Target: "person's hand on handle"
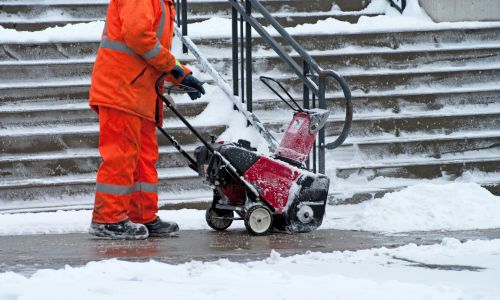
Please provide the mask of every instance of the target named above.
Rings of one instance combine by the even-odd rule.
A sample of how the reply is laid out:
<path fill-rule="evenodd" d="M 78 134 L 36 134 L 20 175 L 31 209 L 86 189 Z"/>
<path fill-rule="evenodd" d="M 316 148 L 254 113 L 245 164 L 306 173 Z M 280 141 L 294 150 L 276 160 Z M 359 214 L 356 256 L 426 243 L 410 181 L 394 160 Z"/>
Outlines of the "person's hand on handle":
<path fill-rule="evenodd" d="M 196 91 L 190 92 L 188 94 L 192 100 L 195 100 L 199 98 L 204 94 L 205 94 L 205 90 L 203 87 L 203 83 L 191 74 L 188 74 L 181 83 L 183 85 L 191 88 L 196 89 Z"/>

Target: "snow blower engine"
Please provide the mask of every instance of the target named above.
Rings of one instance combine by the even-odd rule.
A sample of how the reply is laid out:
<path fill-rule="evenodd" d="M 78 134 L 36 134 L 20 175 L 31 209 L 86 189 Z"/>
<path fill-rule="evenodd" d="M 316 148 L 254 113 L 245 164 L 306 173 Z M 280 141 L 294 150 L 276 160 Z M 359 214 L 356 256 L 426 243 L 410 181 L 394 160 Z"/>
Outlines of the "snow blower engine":
<path fill-rule="evenodd" d="M 190 162 L 190 167 L 198 172 L 213 189 L 213 202 L 206 212 L 206 221 L 213 230 L 222 231 L 228 228 L 234 220 L 243 220 L 247 230 L 254 235 L 264 235 L 274 228 L 281 231 L 292 232 L 308 232 L 320 227 L 324 216 L 329 187 L 329 178 L 325 175 L 313 173 L 307 170 L 306 163 L 318 132 L 325 124 L 329 115 L 329 110 L 321 109 L 302 109 L 280 83 L 271 78 L 262 76 L 260 80 L 294 110 L 294 115 L 286 130 L 279 146 L 271 156 L 261 154 L 247 141 L 241 139 L 234 143 L 215 142 L 215 138 L 209 143 L 178 113 L 171 100 L 167 100 L 159 90 L 161 77 L 157 83 L 157 92 L 159 96 L 202 142 L 203 146 L 197 147 L 194 153 L 195 160 L 181 148 L 177 142 L 161 128 L 158 128 Z M 277 83 L 292 101 L 286 101 L 269 83 Z"/>

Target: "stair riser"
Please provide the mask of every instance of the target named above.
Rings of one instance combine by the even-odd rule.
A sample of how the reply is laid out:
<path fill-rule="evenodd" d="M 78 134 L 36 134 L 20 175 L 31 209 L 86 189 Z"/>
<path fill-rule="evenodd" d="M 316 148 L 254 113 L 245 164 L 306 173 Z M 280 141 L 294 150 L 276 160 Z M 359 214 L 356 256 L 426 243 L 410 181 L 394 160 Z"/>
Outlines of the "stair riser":
<path fill-rule="evenodd" d="M 306 50 L 331 50 L 350 46 L 359 47 L 386 47 L 394 50 L 404 45 L 412 45 L 421 43 L 438 47 L 442 44 L 450 43 L 459 45 L 465 42 L 470 43 L 475 42 L 479 44 L 485 44 L 500 40 L 500 28 L 492 28 L 490 29 L 448 30 L 421 32 L 404 32 L 396 33 L 350 34 L 325 35 L 319 34 L 314 35 L 294 36 L 298 43 L 302 45 Z M 97 51 L 99 43 L 95 42 L 67 43 L 17 44 L 6 44 L 0 45 L 0 61 L 11 60 L 35 60 L 41 57 L 45 59 L 57 59 L 93 57 Z M 231 49 L 231 39 L 229 38 L 205 39 L 195 38 L 195 43 L 201 48 L 222 48 Z M 269 48 L 268 44 L 259 37 L 253 37 L 253 47 Z M 422 60 L 429 54 L 421 53 Z M 281 38 L 276 39 L 282 43 Z M 289 46 L 284 48 L 290 50 Z"/>
<path fill-rule="evenodd" d="M 54 14 L 55 11 L 68 18 L 97 19 L 105 19 L 107 8 L 107 4 L 75 4 L 27 5 L 20 4 L 16 5 L 8 4 L 10 5 L 0 5 L 0 10 L 5 13 L 22 17 L 31 18 L 48 14 Z M 300 1 L 297 0 L 293 1 L 261 1 L 264 6 L 271 12 L 279 12 L 283 11 L 290 12 L 314 12 L 322 11 L 326 12 L 331 10 L 333 3 L 337 4 L 343 11 L 357 11 L 363 9 L 368 4 L 369 0 L 346 0 L 324 1 L 318 0 Z M 224 15 L 228 16 L 231 14 L 230 5 L 227 1 L 212 2 L 208 5 L 203 2 L 194 2 L 188 1 L 188 16 L 207 15 Z"/>
<path fill-rule="evenodd" d="M 500 69 L 493 69 L 489 70 L 451 71 L 428 73 L 386 74 L 374 75 L 356 74 L 344 76 L 353 92 L 359 92 L 368 93 L 373 91 L 382 92 L 407 89 L 419 86 L 448 86 L 459 87 L 465 84 L 483 84 L 488 82 L 495 83 L 500 76 Z M 88 93 L 89 84 L 83 84 L 76 86 L 60 86 L 28 88 L 10 88 L 2 89 L 0 100 L 5 101 L 34 98 L 85 98 Z M 301 92 L 303 84 L 299 79 L 282 79 L 283 84 L 288 88 L 295 90 L 297 94 Z M 326 82 L 327 93 L 340 90 L 333 79 Z M 265 86 L 259 82 L 255 82 L 254 87 L 256 89 L 268 90 Z"/>
<path fill-rule="evenodd" d="M 25 22 L 21 23 L 17 22 L 5 21 L 0 20 L 0 26 L 10 29 L 14 29 L 18 31 L 38 31 L 57 26 L 64 26 L 70 24 L 75 24 L 84 22 L 105 21 L 104 15 L 103 17 L 83 19 L 52 21 L 34 22 Z M 336 20 L 352 23 L 357 23 L 361 15 L 338 15 L 333 16 L 317 15 L 306 15 L 302 16 L 289 16 L 285 17 L 277 16 L 275 18 L 283 27 L 294 27 L 303 24 L 312 24 L 329 17 L 335 17 Z M 214 16 L 223 17 L 229 17 L 226 11 L 217 15 L 211 13 L 209 17 L 192 17 L 188 19 L 188 23 L 196 23 L 205 21 Z M 268 26 L 271 24 L 267 20 L 261 17 L 255 17 L 263 26 Z"/>
<path fill-rule="evenodd" d="M 416 155 L 430 158 L 439 158 L 441 153 L 446 154 L 451 152 L 460 153 L 472 153 L 467 151 L 490 146 L 496 143 L 500 143 L 500 137 L 491 137 L 489 138 L 479 138 L 444 140 L 401 142 L 390 144 L 383 143 L 377 144 L 362 144 L 354 146 L 343 146 L 333 151 L 328 155 L 337 159 L 342 156 L 347 157 L 355 156 L 360 159 L 368 161 L 375 161 L 392 156 L 403 155 Z M 81 174 L 95 172 L 101 161 L 100 157 L 96 156 L 82 158 L 78 157 L 66 157 L 63 159 L 38 159 L 18 161 L 4 161 L 0 162 L 0 178 L 23 178 L 42 177 L 59 176 Z M 179 152 L 161 153 L 157 166 L 158 168 L 179 167 L 183 167 L 187 166 L 186 160 Z M 500 149 L 500 146 L 494 149 Z"/>
<path fill-rule="evenodd" d="M 69 100 L 82 99 L 88 99 L 89 95 L 89 84 L 80 84 L 76 85 L 64 86 L 36 87 L 16 87 L 0 89 L 0 102 L 5 103 L 11 101 L 17 101 L 27 99 L 53 99 L 56 101 L 59 99 Z"/>
<path fill-rule="evenodd" d="M 475 43 L 479 44 L 490 43 L 500 40 L 500 28 L 491 28 L 487 29 L 473 29 L 445 30 L 421 32 L 395 32 L 351 34 L 342 34 L 328 35 L 324 34 L 308 35 L 295 35 L 294 38 L 301 46 L 307 50 L 326 50 L 339 49 L 349 47 L 384 47 L 392 49 L 397 49 L 403 46 L 409 46 L 419 44 L 425 44 L 437 47 L 443 44 L 450 44 Z M 195 43 L 200 46 L 214 48 L 212 47 L 231 49 L 231 37 L 226 38 L 196 38 Z M 268 43 L 259 37 L 254 37 L 252 44 L 255 47 L 270 49 Z M 286 48 L 289 52 L 291 49 L 280 36 L 275 39 Z"/>
<path fill-rule="evenodd" d="M 411 156 L 418 156 L 429 159 L 434 158 L 439 158 L 443 155 L 452 154 L 474 153 L 474 150 L 488 147 L 498 145 L 491 149 L 496 149 L 500 150 L 500 136 L 496 137 L 464 139 L 463 138 L 440 140 L 442 139 L 405 142 L 370 144 L 362 144 L 351 146 L 345 146 L 332 151 L 331 155 L 335 157 L 344 153 L 352 157 L 356 156 L 360 159 L 368 161 L 376 161 L 384 158 L 386 159 L 392 156 L 404 155 Z"/>
<path fill-rule="evenodd" d="M 383 112 L 404 113 L 430 111 L 442 109 L 447 107 L 469 105 L 478 105 L 485 106 L 491 104 L 495 104 L 500 102 L 500 91 L 477 91 L 479 92 L 456 93 L 415 95 L 382 96 L 374 97 L 355 97 L 352 99 L 353 103 L 353 110 L 355 115 L 363 113 L 378 111 Z M 270 100 L 253 101 L 253 107 L 257 115 L 263 110 L 290 109 L 283 102 L 277 99 Z M 344 103 L 342 98 L 327 98 L 326 104 L 331 110 L 333 114 L 343 114 L 344 110 Z M 299 105 L 304 106 L 303 100 L 297 96 Z M 309 100 L 310 105 L 312 108 L 312 100 Z"/>
<path fill-rule="evenodd" d="M 469 171 L 496 172 L 500 172 L 500 159 L 499 161 L 475 162 L 460 162 L 447 164 L 425 165 L 418 165 L 399 167 L 367 167 L 360 169 L 351 169 L 337 170 L 336 175 L 341 178 L 346 178 L 354 174 L 366 175 L 370 179 L 377 177 L 411 178 L 416 179 L 428 179 L 437 178 L 445 175 L 453 177 L 461 176 L 464 172 Z"/>
<path fill-rule="evenodd" d="M 0 45 L 0 61 L 31 60 L 37 60 L 41 58 L 46 59 L 78 59 L 91 57 L 95 57 L 99 44 L 98 42 L 79 42 L 77 43 L 38 43 L 4 44 Z"/>
<path fill-rule="evenodd" d="M 407 90 L 417 87 L 460 87 L 467 84 L 480 84 L 491 83 L 493 88 L 500 77 L 500 69 L 492 69 L 488 70 L 475 70 L 453 71 L 446 71 L 430 73 L 379 74 L 375 75 L 355 74 L 343 76 L 346 80 L 352 92 L 360 92 L 364 93 L 379 92 L 389 92 Z M 302 90 L 303 82 L 297 78 L 281 80 L 285 87 L 293 89 L 297 94 Z M 333 78 L 326 81 L 326 93 L 337 92 L 340 88 Z M 255 88 L 267 89 L 264 85 L 258 82 Z"/>
<path fill-rule="evenodd" d="M 347 69 L 351 70 L 354 69 L 366 70 L 377 69 L 393 69 L 424 68 L 429 65 L 438 63 L 453 66 L 461 66 L 475 64 L 487 64 L 500 62 L 500 48 L 498 49 L 470 50 L 463 50 L 426 53 L 416 52 L 395 54 L 391 53 L 379 54 L 375 53 L 362 55 L 328 55 L 314 56 L 319 65 L 326 69 L 334 69 L 341 73 Z M 67 64 L 27 65 L 0 65 L 0 79 L 3 83 L 18 81 L 20 77 L 26 80 L 87 77 L 92 73 L 93 62 L 81 62 L 83 63 Z M 278 57 L 270 58 L 254 58 L 253 69 L 258 70 L 259 74 L 272 71 L 273 72 L 280 71 L 288 73 L 292 70 Z M 229 58 L 219 61 L 213 59 L 211 60 L 228 78 L 232 72 L 232 62 Z M 296 63 L 303 64 L 299 58 L 295 57 Z"/>
<path fill-rule="evenodd" d="M 35 126 L 61 124 L 76 124 L 98 122 L 98 115 L 88 107 L 83 108 L 46 111 L 12 112 L 0 111 L 0 127 L 17 126 Z M 177 109 L 184 117 L 194 117 L 203 111 L 206 108 L 207 102 L 202 102 L 195 105 L 178 105 Z M 167 118 L 173 118 L 174 114 L 170 110 L 165 108 L 164 115 Z M 50 106 L 51 102 L 46 104 Z M 56 103 L 55 99 L 52 103 Z"/>
<path fill-rule="evenodd" d="M 101 158 L 97 156 L 83 158 L 79 157 L 66 157 L 63 159 L 53 159 L 13 161 L 0 161 L 0 178 L 7 178 L 11 179 L 18 178 L 33 178 L 57 176 L 74 175 L 96 172 L 101 162 Z M 157 164 L 157 168 L 186 167 L 187 165 L 186 159 L 178 152 L 161 153 Z"/>
<path fill-rule="evenodd" d="M 474 64 L 483 64 L 496 63 L 500 62 L 500 48 L 496 49 L 472 50 L 464 50 L 421 53 L 423 52 L 399 53 L 386 53 L 382 54 L 374 53 L 359 55 L 330 55 L 312 56 L 323 69 L 333 69 L 342 74 L 347 70 L 361 70 L 358 72 L 363 72 L 363 70 L 388 69 L 393 70 L 404 70 L 412 68 L 424 68 L 439 64 L 447 66 L 462 66 Z M 253 68 L 261 73 L 277 70 L 288 73 L 292 70 L 277 56 L 272 58 L 254 58 Z M 226 74 L 231 74 L 232 66 L 232 62 L 228 59 L 224 64 Z M 300 66 L 304 62 L 295 56 L 295 60 Z"/>
<path fill-rule="evenodd" d="M 15 65 L 17 66 L 0 65 L 0 81 L 4 84 L 11 82 L 19 82 L 20 79 L 27 81 L 38 80 L 42 81 L 47 80 L 81 79 L 89 78 L 93 68 L 93 63 L 63 64 L 28 65 Z"/>
<path fill-rule="evenodd" d="M 495 104 L 500 101 L 500 91 L 485 91 L 483 92 L 453 93 L 443 94 L 415 95 L 373 97 L 368 98 L 362 97 L 357 97 L 353 98 L 353 107 L 355 115 L 375 111 L 401 113 L 428 111 L 437 110 L 452 106 L 473 105 L 483 105 Z M 75 109 L 67 109 L 55 111 L 46 111 L 14 112 L 0 111 L 0 127 L 27 125 L 62 124 L 71 124 L 82 122 L 97 122 L 97 115 L 85 105 L 83 108 Z M 290 108 L 276 98 L 271 100 L 264 100 L 254 101 L 253 109 L 258 116 L 260 111 L 281 109 L 286 111 Z M 207 102 L 195 102 L 188 104 L 181 104 L 177 105 L 177 109 L 185 116 L 189 117 L 194 116 L 202 112 L 206 108 Z M 327 106 L 332 110 L 332 114 L 342 115 L 344 111 L 343 100 L 338 98 L 327 98 Z M 45 103 L 48 108 L 59 100 L 45 99 L 37 103 Z M 170 110 L 165 109 L 164 114 L 167 118 L 173 118 L 174 116 Z M 87 100 L 80 100 L 72 103 L 87 103 Z M 25 102 L 16 102 L 11 105 L 21 105 Z M 303 102 L 298 98 L 298 103 L 303 107 Z"/>
<path fill-rule="evenodd" d="M 424 133 L 449 133 L 466 130 L 472 130 L 497 129 L 500 125 L 500 116 L 496 114 L 489 115 L 457 116 L 441 116 L 414 118 L 368 120 L 358 120 L 354 119 L 351 131 L 351 136 L 367 136 L 384 134 L 388 133 L 397 136 L 403 133 L 421 132 Z M 1 147 L 3 153 L 25 153 L 59 151 L 74 148 L 93 148 L 97 147 L 98 139 L 97 131 L 92 133 L 70 134 L 37 135 L 29 136 L 6 136 L 0 141 Z M 182 144 L 190 144 L 196 141 L 195 137 L 186 129 L 178 129 L 170 130 Z M 337 121 L 329 121 L 325 127 L 327 136 L 337 135 L 343 126 L 343 122 Z M 223 127 L 202 128 L 201 132 L 204 136 L 208 137 L 212 134 L 219 136 L 223 131 Z M 285 129 L 286 124 L 273 124 L 268 126 L 269 129 L 279 132 Z M 160 144 L 165 144 L 165 138 L 159 137 Z"/>
<path fill-rule="evenodd" d="M 88 133 L 63 133 L 59 134 L 55 133 L 51 135 L 35 135 L 13 136 L 4 136 L 0 141 L 0 145 L 1 153 L 19 154 L 20 153 L 35 153 L 57 151 L 62 151 L 70 149 L 96 149 L 98 144 L 98 132 L 92 132 Z M 185 145 L 197 142 L 196 137 L 186 128 L 167 129 L 168 133 L 173 135 L 179 143 Z M 198 128 L 200 133 L 209 140 L 211 134 L 218 136 L 226 129 L 222 126 L 210 127 Z M 160 145 L 170 145 L 166 138 L 158 133 L 158 141 Z"/>
<path fill-rule="evenodd" d="M 405 119 L 381 120 L 362 120 L 354 122 L 351 132 L 351 136 L 366 136 L 379 135 L 389 133 L 396 137 L 406 133 L 423 133 L 450 134 L 454 132 L 465 131 L 490 130 L 498 129 L 500 125 L 500 115 L 495 114 L 489 115 L 463 116 L 443 116 L 425 117 Z M 329 123 L 327 126 L 327 135 L 337 135 L 340 131 L 341 127 L 343 123 Z"/>
<path fill-rule="evenodd" d="M 66 184 L 54 183 L 47 185 L 39 185 L 24 187 L 0 188 L 0 193 L 2 196 L 2 200 L 11 202 L 18 201 L 31 201 L 42 202 L 46 199 L 52 201 L 60 199 L 61 205 L 70 202 L 74 199 L 87 199 L 89 204 L 93 203 L 95 190 L 95 183 Z M 180 192 L 190 190 L 208 189 L 208 186 L 203 183 L 201 178 L 193 172 L 193 177 L 172 178 L 164 179 L 159 181 L 158 186 L 159 192 Z"/>
<path fill-rule="evenodd" d="M 500 125 L 500 114 L 485 114 L 481 115 L 447 116 L 434 116 L 414 118 L 382 119 L 357 120 L 354 118 L 349 136 L 366 137 L 388 134 L 398 137 L 402 134 L 418 133 L 427 134 L 450 134 L 454 132 L 465 131 L 492 130 L 498 129 Z M 326 132 L 326 136 L 335 136 L 340 133 L 344 123 L 340 121 L 329 121 L 325 126 Z M 286 128 L 287 124 L 274 124 L 266 126 L 271 130 L 278 132 L 283 132 Z"/>

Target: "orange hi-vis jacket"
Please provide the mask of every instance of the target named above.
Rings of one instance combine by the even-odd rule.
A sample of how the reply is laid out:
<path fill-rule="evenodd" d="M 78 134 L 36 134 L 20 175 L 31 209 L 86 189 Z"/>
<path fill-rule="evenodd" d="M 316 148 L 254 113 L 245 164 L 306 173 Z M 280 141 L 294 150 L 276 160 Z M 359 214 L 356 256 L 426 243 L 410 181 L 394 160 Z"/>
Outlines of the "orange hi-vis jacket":
<path fill-rule="evenodd" d="M 173 0 L 111 0 L 107 12 L 107 19 L 92 75 L 89 104 L 95 110 L 100 106 L 114 108 L 161 124 L 162 116 L 162 103 L 157 98 L 154 85 L 160 75 L 173 69 L 176 65 L 176 59 L 170 51 L 173 36 L 175 11 Z M 183 78 L 176 80 L 169 75 L 166 80 L 175 83 L 181 82 Z M 191 72 L 186 67 L 182 66 L 186 75 Z"/>

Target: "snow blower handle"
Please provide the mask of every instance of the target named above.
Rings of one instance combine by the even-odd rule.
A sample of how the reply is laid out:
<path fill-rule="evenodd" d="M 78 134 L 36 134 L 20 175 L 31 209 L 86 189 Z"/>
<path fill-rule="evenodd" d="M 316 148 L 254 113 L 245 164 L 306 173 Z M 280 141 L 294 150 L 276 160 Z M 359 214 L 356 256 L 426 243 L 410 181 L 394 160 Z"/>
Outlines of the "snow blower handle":
<path fill-rule="evenodd" d="M 214 150 L 211 144 L 206 141 L 201 135 L 182 115 L 175 107 L 173 103 L 168 100 L 163 94 L 162 88 L 164 87 L 164 82 L 166 77 L 169 73 L 163 73 L 157 80 L 155 84 L 155 90 L 157 95 L 178 118 L 185 124 L 208 149 L 212 153 L 214 153 Z"/>
<path fill-rule="evenodd" d="M 230 175 L 246 187 L 258 200 L 260 196 L 254 187 L 241 176 L 238 173 L 236 169 L 229 161 L 213 148 L 213 146 L 203 138 L 199 132 L 189 123 L 175 107 L 164 95 L 162 90 L 163 88 L 165 79 L 168 73 L 163 73 L 157 80 L 155 84 L 155 90 L 157 95 L 167 106 L 191 131 L 199 139 L 212 155 L 218 156 L 225 164 L 225 168 Z M 161 126 L 156 126 L 160 131 L 189 162 L 189 167 L 198 173 L 197 163 L 195 159 L 185 151 L 183 149 L 173 136 L 169 135 Z M 188 92 L 187 88 L 182 91 Z M 171 91 L 167 90 L 168 94 Z"/>

